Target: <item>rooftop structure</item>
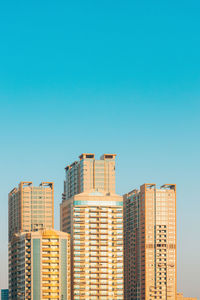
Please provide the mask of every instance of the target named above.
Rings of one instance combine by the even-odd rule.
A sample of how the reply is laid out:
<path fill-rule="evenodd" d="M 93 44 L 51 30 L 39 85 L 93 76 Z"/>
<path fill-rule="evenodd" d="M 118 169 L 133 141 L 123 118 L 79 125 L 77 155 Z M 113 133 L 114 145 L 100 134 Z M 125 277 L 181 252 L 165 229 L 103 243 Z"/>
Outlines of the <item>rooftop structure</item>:
<path fill-rule="evenodd" d="M 65 188 L 64 189 L 63 200 L 69 199 L 75 195 L 80 193 L 89 191 L 93 189 L 106 192 L 115 193 L 115 160 L 116 154 L 103 154 L 99 160 L 95 160 L 95 155 L 91 153 L 84 153 L 79 156 L 79 161 L 76 161 L 69 165 L 65 168 L 66 172 Z"/>

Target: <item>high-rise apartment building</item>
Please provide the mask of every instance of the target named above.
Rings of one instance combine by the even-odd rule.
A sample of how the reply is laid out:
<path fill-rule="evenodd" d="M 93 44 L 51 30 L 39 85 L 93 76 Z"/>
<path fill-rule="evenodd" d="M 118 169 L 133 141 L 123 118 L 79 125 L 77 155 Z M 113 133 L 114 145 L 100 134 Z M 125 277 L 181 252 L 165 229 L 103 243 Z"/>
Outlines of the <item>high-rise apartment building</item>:
<path fill-rule="evenodd" d="M 159 188 L 154 184 L 145 184 L 140 187 L 140 190 L 134 190 L 129 193 L 124 195 L 124 242 L 125 290 L 125 299 L 144 300 L 162 299 L 163 300 L 176 300 L 176 186 L 173 184 L 166 184 Z"/>
<path fill-rule="evenodd" d="M 61 206 L 61 230 L 71 234 L 72 258 L 72 291 L 74 300 L 86 299 L 90 300 L 101 299 L 105 299 L 110 300 L 115 299 L 120 300 L 124 299 L 123 284 L 123 198 L 115 193 L 115 155 L 111 154 L 104 154 L 100 160 L 95 160 L 94 154 L 81 154 L 79 162 L 76 162 L 66 168 L 66 179 L 64 197 Z"/>
<path fill-rule="evenodd" d="M 9 287 L 10 299 L 34 299 L 32 298 L 23 298 L 24 293 L 26 293 L 26 289 L 22 294 L 20 290 L 25 284 L 25 275 L 28 270 L 24 267 L 26 259 L 30 254 L 22 255 L 24 252 L 24 245 L 26 238 L 26 233 L 39 230 L 45 228 L 53 228 L 54 224 L 54 186 L 52 182 L 42 182 L 39 187 L 34 187 L 32 182 L 21 182 L 18 187 L 13 189 L 9 194 L 8 201 L 8 222 L 9 256 Z M 29 275 L 29 277 L 27 277 L 26 286 L 28 285 L 28 281 L 32 282 Z M 41 298 L 33 298 L 37 300 Z"/>
<path fill-rule="evenodd" d="M 9 194 L 8 203 L 8 213 L 9 241 L 10 241 L 14 233 L 30 231 L 35 230 L 41 228 L 54 228 L 54 186 L 52 182 L 42 182 L 39 187 L 33 186 L 32 182 L 21 182 L 18 187 L 13 189 Z"/>
<path fill-rule="evenodd" d="M 35 300 L 52 299 L 66 300 L 71 299 L 70 257 L 70 238 L 69 234 L 51 229 L 42 229 L 32 232 L 18 233 L 14 234 L 9 249 L 9 287 L 10 299 L 16 300 L 25 299 Z"/>

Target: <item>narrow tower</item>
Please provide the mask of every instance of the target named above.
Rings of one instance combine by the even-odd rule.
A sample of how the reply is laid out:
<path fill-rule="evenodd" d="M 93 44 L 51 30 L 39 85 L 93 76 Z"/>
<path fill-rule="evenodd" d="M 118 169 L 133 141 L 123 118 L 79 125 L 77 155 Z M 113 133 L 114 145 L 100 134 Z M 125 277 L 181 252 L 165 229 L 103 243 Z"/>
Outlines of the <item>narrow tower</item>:
<path fill-rule="evenodd" d="M 8 219 L 9 261 L 9 299 L 21 299 L 24 295 L 28 296 L 22 299 L 31 299 L 26 293 L 25 286 L 30 285 L 31 280 L 29 276 L 24 276 L 27 274 L 29 266 L 25 266 L 25 259 L 31 255 L 30 253 L 23 257 L 26 236 L 25 233 L 35 232 L 42 229 L 49 229 L 54 227 L 54 184 L 51 182 L 42 182 L 39 187 L 33 186 L 32 182 L 21 182 L 18 187 L 13 189 L 9 194 L 8 199 Z M 39 299 L 41 298 L 34 298 L 34 300 Z M 21 290 L 24 285 L 23 292 Z"/>
<path fill-rule="evenodd" d="M 156 184 L 145 184 L 140 187 L 140 190 L 134 190 L 129 193 L 124 195 L 124 247 L 125 251 L 124 255 L 125 275 L 125 299 L 151 300 L 158 299 L 167 300 L 172 300 L 176 299 L 176 185 L 172 184 L 166 184 L 157 189 Z"/>
<path fill-rule="evenodd" d="M 124 299 L 123 286 L 123 198 L 115 193 L 115 154 L 104 154 L 100 160 L 95 160 L 94 154 L 82 154 L 79 161 L 72 164 L 66 168 L 66 178 L 64 194 L 60 209 L 61 216 L 60 221 L 62 230 L 71 234 L 72 254 L 72 291 L 74 300 L 89 299 L 115 299 L 120 300 Z"/>

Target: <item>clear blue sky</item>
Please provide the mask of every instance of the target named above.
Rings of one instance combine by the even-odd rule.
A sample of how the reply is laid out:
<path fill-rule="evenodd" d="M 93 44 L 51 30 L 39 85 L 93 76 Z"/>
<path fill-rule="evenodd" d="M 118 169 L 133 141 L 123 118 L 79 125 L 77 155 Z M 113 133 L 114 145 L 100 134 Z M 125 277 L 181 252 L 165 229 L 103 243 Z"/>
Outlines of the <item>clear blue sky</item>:
<path fill-rule="evenodd" d="M 165 183 L 176 183 L 178 192 L 177 207 L 178 242 L 178 289 L 189 296 L 200 296 L 199 282 L 200 272 L 200 241 L 199 237 L 200 219 L 199 173 L 200 167 L 200 15 L 200 1 L 184 1 L 170 0 L 118 1 L 1 1 L 0 8 L 0 144 L 0 199 L 1 203 L 0 218 L 0 288 L 7 288 L 7 193 L 22 180 L 31 180 L 37 185 L 43 180 L 55 180 L 55 206 L 56 228 L 59 228 L 59 205 L 63 189 L 64 167 L 75 159 L 83 152 L 95 152 L 97 156 L 105 152 L 117 152 L 117 192 L 122 194 L 146 182 Z"/>

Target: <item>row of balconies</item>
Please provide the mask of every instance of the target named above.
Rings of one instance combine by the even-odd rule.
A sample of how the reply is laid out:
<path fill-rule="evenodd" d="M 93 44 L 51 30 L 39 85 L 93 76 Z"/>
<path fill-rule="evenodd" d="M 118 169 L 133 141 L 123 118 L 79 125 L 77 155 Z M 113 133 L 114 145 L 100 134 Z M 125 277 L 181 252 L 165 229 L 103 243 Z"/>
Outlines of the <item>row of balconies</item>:
<path fill-rule="evenodd" d="M 88 292 L 92 290 L 95 295 L 100 294 L 100 295 L 104 294 L 105 296 L 106 292 L 107 292 L 107 293 L 112 291 L 115 292 L 123 290 L 123 284 L 118 285 L 120 286 L 112 287 L 112 289 L 108 289 L 104 288 L 104 289 L 96 287 L 91 287 L 85 286 L 87 287 L 86 289 L 84 285 L 75 284 L 78 286 L 77 289 L 75 285 L 74 290 L 78 289 L 79 290 L 87 290 Z"/>
<path fill-rule="evenodd" d="M 88 274 L 109 274 L 107 275 L 113 274 L 117 275 L 118 274 L 123 274 L 123 271 L 121 266 L 119 267 L 113 264 L 111 269 L 111 267 L 104 266 L 94 267 L 90 267 L 89 272 L 88 270 Z M 74 273 L 78 273 L 84 271 L 85 273 L 86 268 L 81 266 L 74 266 Z M 112 270 L 111 274 L 109 271 L 111 271 Z M 77 269 L 79 270 L 81 271 L 77 271 Z M 95 270 L 92 270 L 93 269 Z"/>
<path fill-rule="evenodd" d="M 113 265 L 109 267 L 100 265 L 96 266 L 91 266 L 90 268 L 86 268 L 79 265 L 75 265 L 74 268 L 74 273 L 85 272 L 87 271 L 88 274 L 93 274 L 93 275 L 101 273 L 105 275 L 106 274 L 108 275 L 113 274 L 117 275 L 118 274 L 123 274 L 123 271 L 121 266 L 117 266 L 116 264 L 111 264 Z M 79 274 L 82 275 L 84 274 Z"/>
<path fill-rule="evenodd" d="M 111 250 L 108 254 L 108 251 L 104 253 L 100 251 L 94 250 L 90 251 L 95 253 L 88 254 L 90 253 L 88 251 L 86 256 L 86 253 L 79 253 L 75 252 L 74 256 L 75 258 L 78 257 L 83 257 L 87 258 L 98 257 L 99 259 L 103 258 L 101 259 L 110 258 L 118 258 L 123 257 L 123 253 L 121 251 L 119 255 L 116 250 L 115 252 L 113 251 L 112 253 Z M 78 252 L 80 252 L 79 249 Z M 108 255 L 109 254 L 111 255 Z"/>
<path fill-rule="evenodd" d="M 109 249 L 113 249 L 114 247 L 114 249 L 118 246 L 122 246 L 123 244 L 123 242 L 121 241 L 111 241 L 112 243 L 112 245 L 109 244 L 109 241 L 105 241 L 100 240 L 96 241 L 94 242 L 96 243 L 89 243 L 88 246 L 103 247 L 108 247 Z M 79 244 L 75 244 L 74 243 L 75 247 L 81 245 L 79 246 L 83 246 L 86 247 L 85 243 L 81 243 Z M 85 241 L 85 239 L 82 239 L 82 241 Z M 82 252 L 85 252 L 85 248 L 84 251 Z"/>
<path fill-rule="evenodd" d="M 108 253 L 106 252 L 111 253 L 109 252 L 116 253 L 124 251 L 121 249 L 116 249 L 116 246 L 112 245 L 113 246 L 108 245 L 110 246 L 96 246 L 92 245 L 90 249 L 85 249 L 81 248 L 81 249 L 76 246 L 74 248 L 75 253 L 76 251 L 82 253 L 80 254 L 84 253 L 97 252 L 103 252 L 101 251 Z M 105 248 L 107 249 L 104 249 Z"/>
<path fill-rule="evenodd" d="M 43 269 L 55 269 L 53 270 L 58 269 L 59 269 L 59 264 L 58 266 L 46 265 L 48 266 L 43 265 L 43 267 L 42 265 Z"/>
<path fill-rule="evenodd" d="M 54 242 L 48 241 L 50 242 L 42 242 L 42 246 L 50 246 L 48 247 L 55 246 L 59 246 L 59 242 Z"/>
<path fill-rule="evenodd" d="M 44 287 L 49 287 L 47 288 L 51 287 L 55 287 L 59 288 L 59 283 L 42 283 L 43 288 Z M 58 290 L 59 292 L 59 289 Z M 57 291 L 57 290 L 56 289 L 56 291 Z"/>
<path fill-rule="evenodd" d="M 50 300 L 48 299 L 56 300 L 54 299 L 59 299 L 59 295 L 55 296 L 56 295 L 52 295 L 44 296 L 43 294 L 43 299 L 47 299 Z"/>
<path fill-rule="evenodd" d="M 80 208 L 74 207 L 74 213 L 95 213 L 110 214 L 122 213 L 122 209 L 121 208 L 111 209 L 105 208 L 107 209 L 102 209 L 102 207 L 98 207 L 91 209 L 90 207 L 88 210 L 88 207 L 84 208 Z"/>
<path fill-rule="evenodd" d="M 109 223 L 108 225 L 107 223 L 105 227 L 101 227 L 102 224 L 98 223 L 99 224 L 94 224 L 92 227 L 91 225 L 88 227 L 85 226 L 89 224 L 87 224 L 85 223 L 83 227 L 83 225 L 77 226 L 76 227 L 77 223 L 74 227 L 74 230 L 80 229 L 81 230 L 107 230 L 105 231 L 111 230 L 109 231 L 118 230 L 122 230 L 123 228 L 124 227 L 120 224 L 116 224 L 116 225 L 111 227 L 111 228 L 108 227 Z"/>
<path fill-rule="evenodd" d="M 97 233 L 99 232 L 93 233 L 88 233 L 88 234 L 83 231 L 82 232 L 78 232 L 76 231 L 75 235 L 74 233 L 74 237 L 75 239 L 77 235 L 82 237 L 86 237 L 90 239 L 98 239 L 100 238 L 106 240 L 104 239 L 108 239 L 108 237 L 113 237 L 120 236 L 121 234 L 121 238 L 122 240 L 122 233 L 120 233 L 116 232 L 111 234 L 112 233 L 103 233 L 101 232 Z M 47 249 L 47 251 L 54 251 L 54 249 Z M 45 250 L 46 252 L 46 249 Z"/>
<path fill-rule="evenodd" d="M 101 264 L 112 264 L 116 263 L 116 259 L 115 261 L 111 261 L 105 260 L 107 261 L 103 260 L 97 260 L 99 259 L 91 260 L 91 259 L 87 261 L 85 260 L 87 259 L 75 259 L 74 262 L 74 264 L 79 263 L 84 263 L 82 264 L 88 263 L 92 263 L 96 265 L 99 264 L 103 265 Z M 117 262 L 119 262 L 118 260 Z M 83 266 L 82 268 L 84 268 Z"/>
<path fill-rule="evenodd" d="M 102 295 L 106 296 L 107 295 L 108 297 L 109 292 L 114 291 L 112 292 L 122 291 L 123 289 L 123 287 L 119 287 L 119 286 L 115 288 L 112 288 L 112 290 L 107 288 L 101 288 L 97 286 L 92 288 L 88 288 L 86 289 L 86 286 L 88 285 L 82 285 L 81 283 L 81 286 L 77 287 L 77 289 L 81 291 L 85 290 L 88 292 L 93 292 L 95 296 L 96 295 Z M 76 286 L 75 289 L 76 290 Z"/>
<path fill-rule="evenodd" d="M 54 270 L 56 269 L 48 271 L 45 270 L 45 272 L 43 269 L 42 274 L 43 275 L 59 275 L 59 270 Z"/>
<path fill-rule="evenodd" d="M 107 208 L 106 210 L 98 209 L 90 210 L 92 209 L 87 210 L 81 209 L 77 210 L 75 207 L 74 212 L 74 214 L 83 215 L 91 216 L 94 215 L 101 215 L 105 216 L 110 215 L 108 216 L 116 215 L 116 214 L 121 216 L 123 214 L 122 209 L 118 210 L 113 210 L 109 211 Z"/>
<path fill-rule="evenodd" d="M 90 279 L 89 285 L 94 285 L 92 284 L 98 285 L 102 285 L 109 286 L 111 281 L 113 285 L 114 284 L 119 283 L 117 284 L 121 285 L 123 284 L 123 280 L 117 279 L 114 277 L 113 278 L 109 278 L 105 283 L 105 279 L 99 280 L 95 280 L 94 278 L 90 278 L 89 281 Z M 80 284 L 84 284 L 88 285 L 88 279 L 86 280 L 84 277 L 83 279 L 79 278 L 74 278 L 75 285 L 76 284 L 80 282 L 82 283 Z"/>
<path fill-rule="evenodd" d="M 83 215 L 84 216 L 79 215 L 81 216 L 75 215 L 74 218 L 76 221 L 77 223 L 77 221 L 90 220 L 91 222 L 98 221 L 104 222 L 108 222 L 108 220 L 119 220 L 123 222 L 122 217 L 123 216 L 111 216 L 113 217 L 105 216 L 89 216 L 87 217 Z"/>
<path fill-rule="evenodd" d="M 50 248 L 43 248 L 43 253 L 48 252 L 57 252 L 55 253 L 59 252 L 59 248 L 52 248 L 48 247 Z"/>
<path fill-rule="evenodd" d="M 47 253 L 49 254 L 42 254 L 42 257 L 51 257 L 55 258 L 55 257 L 59 258 L 59 254 Z"/>
<path fill-rule="evenodd" d="M 116 238 L 110 238 L 112 239 L 106 238 L 100 238 L 102 237 L 97 238 L 80 237 L 81 238 L 74 239 L 74 242 L 78 241 L 82 242 L 82 241 L 86 242 L 86 241 L 90 242 L 89 245 L 94 246 L 103 246 L 107 247 L 106 246 L 110 247 L 109 243 L 116 244 L 113 246 L 119 246 L 123 245 L 123 239 L 121 238 L 122 239 Z M 80 245 L 75 243 L 74 243 L 76 245 Z"/>
<path fill-rule="evenodd" d="M 101 277 L 103 278 L 99 277 L 97 279 L 97 275 L 93 274 L 91 275 L 93 276 L 88 276 L 87 279 L 85 275 L 80 276 L 82 275 L 76 274 L 74 272 L 74 277 L 75 279 L 79 279 L 84 280 L 84 281 L 89 279 L 93 280 L 102 281 L 112 280 L 119 279 L 123 279 L 123 278 L 122 274 L 118 274 L 116 278 L 116 276 L 114 277 Z"/>
<path fill-rule="evenodd" d="M 43 258 L 42 263 L 51 263 L 49 264 L 54 263 L 59 263 L 59 259 L 55 260 L 52 260 L 50 257 L 49 259 L 45 260 L 47 259 L 44 260 Z"/>
<path fill-rule="evenodd" d="M 107 297 L 111 295 L 112 295 L 112 298 L 105 298 L 108 299 L 113 299 L 113 292 L 114 294 L 114 295 L 118 297 L 117 295 L 122 295 L 123 297 L 123 288 L 114 289 L 114 288 L 111 290 L 102 290 L 90 289 L 80 286 L 81 287 L 77 287 L 77 289 L 80 291 L 76 291 L 76 288 L 74 290 L 74 295 L 83 295 L 82 291 L 90 293 L 91 291 L 91 294 L 89 295 L 95 296 L 95 295 L 99 297 L 101 296 L 100 300 L 101 298 L 102 300 L 102 296 Z M 120 298 L 116 298 L 117 300 L 122 299 Z"/>
<path fill-rule="evenodd" d="M 85 293 L 79 293 L 77 294 L 74 295 L 74 300 L 85 300 Z M 122 296 L 117 295 L 111 296 L 112 298 L 110 299 L 114 300 L 123 300 L 124 298 L 123 299 L 123 294 L 120 295 Z M 94 300 L 99 300 L 99 296 L 94 296 L 94 294 L 90 294 L 86 296 L 91 298 L 89 298 L 87 299 Z M 108 300 L 109 298 L 106 297 L 108 296 L 103 297 L 105 296 L 101 296 L 101 299 L 104 300 Z"/>
<path fill-rule="evenodd" d="M 108 255 L 108 252 L 107 252 L 104 254 L 103 255 L 101 251 L 92 250 L 94 251 L 92 252 L 96 252 L 95 253 L 89 254 L 89 250 L 87 253 L 87 255 L 85 254 L 86 250 L 83 254 L 81 251 L 77 250 L 79 252 L 81 253 L 79 253 L 75 252 L 74 256 L 75 258 L 78 257 L 87 258 L 91 257 L 106 258 L 118 258 L 123 256 L 123 254 L 121 251 L 120 255 L 117 255 L 116 252 L 118 251 L 116 251 L 111 252 L 109 253 L 113 255 Z M 97 251 L 99 253 L 96 253 Z"/>
<path fill-rule="evenodd" d="M 96 213 L 84 213 L 74 212 L 73 217 L 76 218 L 90 219 L 91 218 L 100 218 L 105 219 L 103 218 L 107 219 L 118 218 L 122 219 L 123 218 L 123 214 L 118 212 L 114 213 L 102 213 L 104 212 Z"/>
<path fill-rule="evenodd" d="M 122 224 L 122 221 L 120 220 L 110 222 L 106 221 L 98 221 L 90 220 L 90 222 L 86 223 L 87 222 L 80 220 L 82 221 L 77 220 L 79 221 L 76 221 L 76 224 L 84 225 L 88 224 L 87 225 L 93 224 L 91 225 L 95 225 L 95 227 L 92 227 L 92 226 L 88 228 L 84 228 L 87 229 L 101 229 L 100 226 L 101 225 L 117 225 Z M 74 228 L 78 228 L 80 227 L 76 227 Z M 111 228 L 110 230 L 112 230 Z M 103 228 L 102 229 L 103 231 Z"/>

